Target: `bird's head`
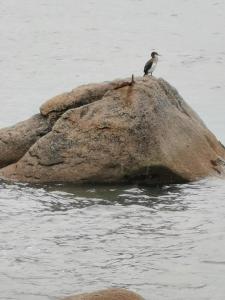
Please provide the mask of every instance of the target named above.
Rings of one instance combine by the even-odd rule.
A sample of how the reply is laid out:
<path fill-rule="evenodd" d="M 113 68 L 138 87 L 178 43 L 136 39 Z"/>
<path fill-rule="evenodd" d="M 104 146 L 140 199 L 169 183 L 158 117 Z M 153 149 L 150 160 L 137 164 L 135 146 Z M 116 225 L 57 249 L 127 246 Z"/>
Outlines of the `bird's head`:
<path fill-rule="evenodd" d="M 151 57 L 153 58 L 159 56 L 159 54 L 158 53 L 154 51 L 154 52 L 151 53 Z"/>

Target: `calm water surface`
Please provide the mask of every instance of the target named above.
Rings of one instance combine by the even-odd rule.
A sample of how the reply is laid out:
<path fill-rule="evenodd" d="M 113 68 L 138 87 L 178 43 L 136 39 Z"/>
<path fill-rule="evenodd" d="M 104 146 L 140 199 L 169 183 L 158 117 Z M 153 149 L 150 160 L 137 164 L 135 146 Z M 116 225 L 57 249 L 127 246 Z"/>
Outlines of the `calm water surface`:
<path fill-rule="evenodd" d="M 0 300 L 49 300 L 65 295 L 113 286 L 126 287 L 142 294 L 147 300 L 225 300 L 225 180 L 211 179 L 190 184 L 166 186 L 161 188 L 143 188 L 135 186 L 93 186 L 77 187 L 61 185 L 33 187 L 28 185 L 0 183 Z M 8 126 L 37 113 L 39 107 L 46 99 L 83 83 L 94 82 L 142 73 L 143 66 L 153 48 L 163 55 L 154 76 L 164 78 L 177 87 L 180 92 L 222 142 L 225 143 L 224 119 L 225 105 L 225 2 L 221 0 L 159 0 L 155 1 L 143 0 L 86 0 L 82 1 L 74 0 L 32 0 L 0 0 L 1 45 L 0 50 L 0 100 L 1 108 L 0 127 Z"/>

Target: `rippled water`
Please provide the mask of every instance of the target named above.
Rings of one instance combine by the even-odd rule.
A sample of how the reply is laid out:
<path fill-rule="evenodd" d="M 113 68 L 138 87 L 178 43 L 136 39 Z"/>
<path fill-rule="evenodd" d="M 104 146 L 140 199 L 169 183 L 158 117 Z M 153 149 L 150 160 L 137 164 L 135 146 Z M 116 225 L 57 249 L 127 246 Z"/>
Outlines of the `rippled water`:
<path fill-rule="evenodd" d="M 27 300 L 47 300 L 72 293 L 93 290 L 112 286 L 127 287 L 140 293 L 148 300 L 196 300 L 223 300 L 225 296 L 225 235 L 225 180 L 210 179 L 190 184 L 166 186 L 159 188 L 142 188 L 134 186 L 92 186 L 78 187 L 57 185 L 53 186 L 35 186 L 0 183 L 0 299 Z M 1 111 L 0 126 L 4 127 L 24 119 L 37 112 L 41 103 L 50 97 L 83 83 L 100 81 L 125 76 L 142 74 L 143 66 L 153 48 L 163 55 L 155 73 L 157 77 L 161 76 L 176 86 L 185 99 L 191 104 L 221 141 L 225 143 L 224 121 L 225 101 L 224 62 L 225 56 L 225 2 L 221 0 L 176 0 L 172 1 L 126 0 L 121 1 L 93 0 L 78 1 L 74 0 L 32 0 L 0 0 L 1 45 L 0 50 L 0 97 Z"/>
<path fill-rule="evenodd" d="M 223 299 L 225 294 L 224 280 L 225 262 L 224 250 L 225 246 L 225 201 L 224 180 L 211 180 L 191 184 L 167 186 L 160 188 L 139 188 L 134 186 L 86 187 L 59 186 L 35 188 L 23 185 L 2 185 L 0 189 L 1 211 L 0 245 L 1 255 L 0 259 L 1 299 L 54 299 L 54 296 L 112 286 L 123 286 L 138 291 L 148 299 Z"/>

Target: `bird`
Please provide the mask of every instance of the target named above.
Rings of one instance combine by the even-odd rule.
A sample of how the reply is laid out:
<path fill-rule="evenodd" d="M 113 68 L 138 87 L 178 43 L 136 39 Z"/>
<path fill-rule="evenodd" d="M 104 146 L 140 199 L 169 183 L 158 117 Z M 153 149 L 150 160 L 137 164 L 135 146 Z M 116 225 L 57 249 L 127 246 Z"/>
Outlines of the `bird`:
<path fill-rule="evenodd" d="M 147 61 L 144 67 L 144 76 L 148 75 L 150 72 L 151 77 L 152 75 L 152 74 L 156 67 L 158 60 L 158 56 L 160 55 L 156 52 L 152 52 L 151 55 L 151 59 Z"/>

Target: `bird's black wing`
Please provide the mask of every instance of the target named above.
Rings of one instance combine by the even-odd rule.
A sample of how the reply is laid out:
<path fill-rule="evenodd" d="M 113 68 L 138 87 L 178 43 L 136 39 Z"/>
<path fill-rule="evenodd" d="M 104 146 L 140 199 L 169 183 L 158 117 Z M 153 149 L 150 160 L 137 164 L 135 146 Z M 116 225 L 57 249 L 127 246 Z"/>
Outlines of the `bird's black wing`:
<path fill-rule="evenodd" d="M 147 75 L 149 70 L 151 69 L 153 62 L 153 60 L 151 59 L 148 61 L 147 62 L 144 67 L 144 74 Z"/>

